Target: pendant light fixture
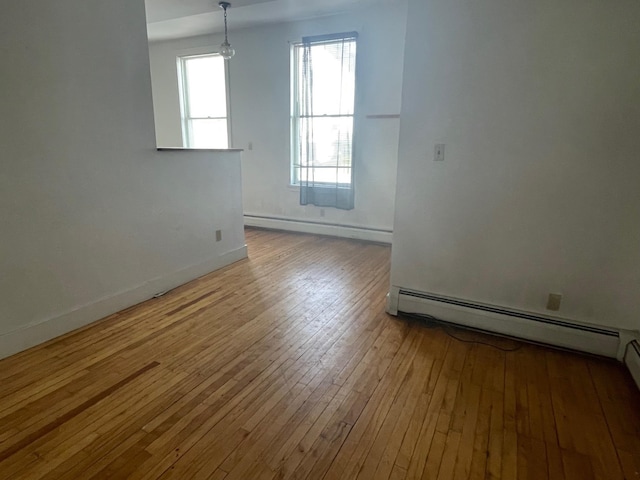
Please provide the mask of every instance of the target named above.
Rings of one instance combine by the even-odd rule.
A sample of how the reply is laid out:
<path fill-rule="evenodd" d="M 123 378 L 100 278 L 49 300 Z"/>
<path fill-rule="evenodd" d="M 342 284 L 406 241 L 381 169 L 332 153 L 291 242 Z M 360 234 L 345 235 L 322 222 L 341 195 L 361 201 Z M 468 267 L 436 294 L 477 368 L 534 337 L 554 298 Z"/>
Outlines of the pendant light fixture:
<path fill-rule="evenodd" d="M 231 6 L 230 2 L 224 1 L 220 1 L 218 6 L 224 10 L 224 21 L 225 37 L 224 41 L 221 45 L 219 50 L 219 54 L 226 60 L 228 60 L 234 56 L 235 52 L 234 48 L 230 45 L 228 41 L 227 22 L 227 8 Z"/>

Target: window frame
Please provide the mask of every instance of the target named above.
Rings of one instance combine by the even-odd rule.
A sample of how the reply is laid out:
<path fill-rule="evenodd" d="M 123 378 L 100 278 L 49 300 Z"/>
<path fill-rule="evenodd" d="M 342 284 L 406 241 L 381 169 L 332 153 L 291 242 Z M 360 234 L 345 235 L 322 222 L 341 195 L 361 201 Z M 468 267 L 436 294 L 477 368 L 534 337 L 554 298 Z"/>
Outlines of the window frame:
<path fill-rule="evenodd" d="M 289 178 L 289 187 L 298 189 L 300 185 L 299 173 L 301 168 L 299 142 L 301 116 L 298 101 L 299 95 L 300 61 L 298 50 L 304 48 L 304 42 L 300 40 L 295 42 L 290 42 L 290 133 Z M 352 114 L 322 115 L 313 116 L 313 118 L 333 117 L 350 118 L 352 122 L 351 159 L 351 164 L 349 168 L 353 171 L 354 166 L 355 152 L 356 113 L 357 105 L 357 60 L 359 47 L 358 42 L 358 32 L 345 32 L 347 33 L 330 34 L 317 36 L 318 41 L 312 43 L 325 44 L 338 43 L 350 38 L 356 43 L 356 51 L 355 64 L 356 72 L 354 80 L 354 102 Z M 351 183 L 345 184 L 352 188 L 355 180 L 352 175 Z"/>
<path fill-rule="evenodd" d="M 229 89 L 230 82 L 228 62 L 224 60 L 224 79 L 226 110 L 226 117 L 191 117 L 189 110 L 189 93 L 186 87 L 187 83 L 186 61 L 193 58 L 212 57 L 220 57 L 220 54 L 216 52 L 203 52 L 176 56 L 178 83 L 178 87 L 180 110 L 180 117 L 182 140 L 184 148 L 193 148 L 193 134 L 188 122 L 192 120 L 226 120 L 227 132 L 227 149 L 232 148 L 232 133 L 231 110 L 230 94 Z"/>

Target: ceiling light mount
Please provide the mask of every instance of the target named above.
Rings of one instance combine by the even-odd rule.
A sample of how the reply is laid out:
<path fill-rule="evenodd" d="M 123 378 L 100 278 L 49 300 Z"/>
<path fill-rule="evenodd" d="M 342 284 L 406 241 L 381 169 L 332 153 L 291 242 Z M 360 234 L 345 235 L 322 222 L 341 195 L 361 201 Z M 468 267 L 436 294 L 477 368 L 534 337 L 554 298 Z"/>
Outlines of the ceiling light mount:
<path fill-rule="evenodd" d="M 231 6 L 230 2 L 225 1 L 223 0 L 218 3 L 219 7 L 224 10 L 224 26 L 225 38 L 223 42 L 220 47 L 219 53 L 225 60 L 229 60 L 231 58 L 235 55 L 235 51 L 228 41 L 227 18 L 227 9 Z"/>

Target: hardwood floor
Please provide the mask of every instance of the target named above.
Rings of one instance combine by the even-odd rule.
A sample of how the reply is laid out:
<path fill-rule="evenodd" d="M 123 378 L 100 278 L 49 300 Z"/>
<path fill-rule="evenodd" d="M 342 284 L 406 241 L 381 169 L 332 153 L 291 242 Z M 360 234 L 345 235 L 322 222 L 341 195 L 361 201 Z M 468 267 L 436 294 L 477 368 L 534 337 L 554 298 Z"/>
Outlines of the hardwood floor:
<path fill-rule="evenodd" d="M 627 373 L 618 363 L 448 328 L 432 328 L 416 320 L 387 316 L 383 310 L 388 283 L 390 248 L 353 241 L 247 229 L 250 258 L 90 326 L 0 362 L 0 479 L 128 479 L 415 479 L 640 479 L 640 396 Z M 449 333 L 468 341 L 477 340 L 499 347 L 456 340 Z"/>

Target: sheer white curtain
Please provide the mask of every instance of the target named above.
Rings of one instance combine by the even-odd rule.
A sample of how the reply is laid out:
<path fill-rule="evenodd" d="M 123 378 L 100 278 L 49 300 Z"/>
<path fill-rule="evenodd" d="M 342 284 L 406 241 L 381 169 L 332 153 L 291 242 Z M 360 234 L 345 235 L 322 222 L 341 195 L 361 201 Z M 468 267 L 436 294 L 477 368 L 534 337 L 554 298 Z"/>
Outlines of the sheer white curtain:
<path fill-rule="evenodd" d="M 341 34 L 303 38 L 302 48 L 298 50 L 299 71 L 297 99 L 298 105 L 298 136 L 300 200 L 301 205 L 311 204 L 346 209 L 354 209 L 354 175 L 353 152 L 354 110 L 355 103 L 356 33 Z"/>

